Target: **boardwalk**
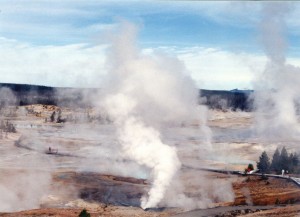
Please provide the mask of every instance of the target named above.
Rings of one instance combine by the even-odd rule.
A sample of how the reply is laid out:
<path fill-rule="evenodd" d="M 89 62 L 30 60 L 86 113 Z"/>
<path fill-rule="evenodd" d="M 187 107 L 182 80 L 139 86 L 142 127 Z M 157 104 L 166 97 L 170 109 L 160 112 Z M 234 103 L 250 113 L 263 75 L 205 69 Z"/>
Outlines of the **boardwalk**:
<path fill-rule="evenodd" d="M 281 175 L 267 174 L 257 173 L 254 173 L 250 174 L 246 174 L 249 176 L 261 176 L 263 175 L 267 177 L 271 177 L 280 179 L 284 179 L 293 181 L 299 188 L 300 186 L 300 178 L 294 177 L 287 175 Z M 183 166 L 183 168 L 191 169 L 200 170 L 211 172 L 221 173 L 226 174 L 241 175 L 245 175 L 244 172 L 239 171 L 227 170 L 216 169 L 204 168 L 196 168 L 188 166 Z"/>

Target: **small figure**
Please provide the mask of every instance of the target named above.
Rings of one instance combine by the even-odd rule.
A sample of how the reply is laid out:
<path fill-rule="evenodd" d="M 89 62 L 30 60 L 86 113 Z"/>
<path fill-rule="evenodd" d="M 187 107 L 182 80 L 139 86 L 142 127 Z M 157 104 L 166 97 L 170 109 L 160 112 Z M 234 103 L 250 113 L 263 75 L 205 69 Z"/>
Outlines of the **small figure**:
<path fill-rule="evenodd" d="M 282 170 L 282 176 L 284 176 L 284 174 L 285 170 L 283 168 Z"/>
<path fill-rule="evenodd" d="M 49 147 L 49 153 L 51 153 L 51 147 Z"/>

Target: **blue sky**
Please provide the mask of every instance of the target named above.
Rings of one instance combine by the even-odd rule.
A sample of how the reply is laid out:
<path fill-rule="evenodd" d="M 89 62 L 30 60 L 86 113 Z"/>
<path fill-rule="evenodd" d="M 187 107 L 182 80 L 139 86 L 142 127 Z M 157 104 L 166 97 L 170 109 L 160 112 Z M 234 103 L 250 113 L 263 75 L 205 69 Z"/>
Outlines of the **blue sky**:
<path fill-rule="evenodd" d="M 252 81 L 263 69 L 266 59 L 259 37 L 259 28 L 262 14 L 261 12 L 264 2 L 250 1 L 245 2 L 239 1 L 228 2 L 222 1 L 122 1 L 47 0 L 25 1 L 3 0 L 0 5 L 0 82 L 32 83 L 55 86 L 100 86 L 101 75 L 105 75 L 105 42 L 104 37 L 108 31 L 112 31 L 117 28 L 120 20 L 124 19 L 134 23 L 139 27 L 139 33 L 138 42 L 141 48 L 150 51 L 161 50 L 171 55 L 176 56 L 184 63 L 198 85 L 202 88 L 215 89 L 252 88 Z M 300 13 L 300 3 L 294 2 L 285 18 L 287 25 L 287 40 L 290 48 L 287 54 L 289 62 L 295 65 L 300 65 L 299 59 Z"/>
<path fill-rule="evenodd" d="M 227 5 L 222 2 L 212 4 L 208 2 L 164 1 L 90 1 L 86 4 L 85 1 L 8 1 L 6 5 L 1 10 L 1 23 L 3 26 L 0 31 L 2 37 L 12 38 L 23 41 L 29 42 L 36 45 L 54 44 L 58 45 L 74 43 L 93 43 L 92 38 L 99 36 L 103 30 L 109 28 L 121 19 L 126 19 L 141 26 L 140 39 L 140 43 L 147 43 L 155 45 L 194 45 L 205 44 L 232 46 L 234 42 L 242 43 L 242 39 L 251 40 L 253 33 L 253 23 L 247 23 L 248 21 L 237 23 L 230 23 L 230 21 L 221 20 L 215 15 L 209 14 L 218 12 L 209 12 L 205 11 L 219 4 L 224 5 L 222 10 L 226 10 Z M 232 22 L 236 22 L 234 17 L 226 19 L 232 19 Z"/>

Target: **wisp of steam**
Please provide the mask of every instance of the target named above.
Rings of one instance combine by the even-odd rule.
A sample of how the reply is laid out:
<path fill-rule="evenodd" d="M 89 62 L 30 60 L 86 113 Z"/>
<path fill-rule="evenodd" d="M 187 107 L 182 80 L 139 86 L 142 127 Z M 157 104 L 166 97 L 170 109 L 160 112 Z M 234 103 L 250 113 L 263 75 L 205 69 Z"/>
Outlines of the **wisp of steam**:
<path fill-rule="evenodd" d="M 141 207 L 145 209 L 153 207 L 157 207 L 164 197 L 166 190 L 170 185 L 173 178 L 180 168 L 181 164 L 177 154 L 176 148 L 164 143 L 160 131 L 164 123 L 181 122 L 196 117 L 198 92 L 193 82 L 187 74 L 183 64 L 175 58 L 169 57 L 165 55 L 155 53 L 146 55 L 135 45 L 137 29 L 134 25 L 127 22 L 122 22 L 120 31 L 112 36 L 112 44 L 110 48 L 107 60 L 108 74 L 108 84 L 105 90 L 105 96 L 103 105 L 114 122 L 117 128 L 117 132 L 118 140 L 122 146 L 124 155 L 139 164 L 147 167 L 151 169 L 152 186 L 147 194 L 142 197 L 141 202 Z"/>

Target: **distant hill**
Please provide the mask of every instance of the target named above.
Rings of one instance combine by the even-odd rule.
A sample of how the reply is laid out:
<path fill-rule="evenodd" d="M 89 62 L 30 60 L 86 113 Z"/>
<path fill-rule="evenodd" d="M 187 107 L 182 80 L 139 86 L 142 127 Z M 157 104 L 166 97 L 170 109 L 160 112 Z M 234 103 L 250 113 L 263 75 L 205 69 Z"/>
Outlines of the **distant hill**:
<path fill-rule="evenodd" d="M 85 107 L 90 106 L 91 103 L 88 99 L 87 101 L 85 96 L 90 96 L 101 90 L 100 89 L 90 88 L 70 88 L 52 87 L 37 85 L 20 84 L 0 83 L 0 100 L 4 100 L 3 98 L 7 97 L 7 94 L 1 94 L 1 90 L 10 90 L 14 94 L 16 98 L 14 102 L 17 105 L 43 104 L 47 105 L 74 106 Z M 218 109 L 227 109 L 251 111 L 252 107 L 252 101 L 250 96 L 253 91 L 251 90 L 241 90 L 235 89 L 230 91 L 220 90 L 207 90 L 201 89 L 199 91 L 200 103 L 206 104 L 209 108 Z"/>

